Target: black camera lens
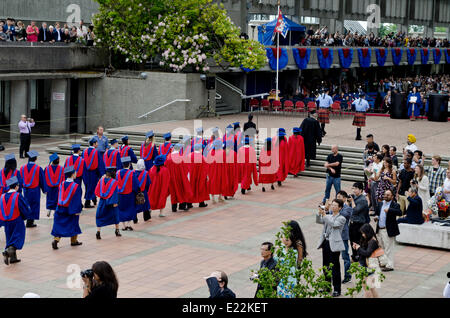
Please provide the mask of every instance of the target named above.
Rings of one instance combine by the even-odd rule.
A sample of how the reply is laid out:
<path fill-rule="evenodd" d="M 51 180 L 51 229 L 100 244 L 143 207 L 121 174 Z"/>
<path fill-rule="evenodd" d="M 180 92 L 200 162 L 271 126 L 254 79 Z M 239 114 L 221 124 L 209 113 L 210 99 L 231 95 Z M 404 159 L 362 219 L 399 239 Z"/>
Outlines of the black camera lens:
<path fill-rule="evenodd" d="M 80 272 L 81 277 L 86 278 L 93 278 L 94 274 L 94 273 L 92 269 L 88 269 Z"/>
<path fill-rule="evenodd" d="M 447 272 L 447 277 L 450 278 L 450 272 Z"/>

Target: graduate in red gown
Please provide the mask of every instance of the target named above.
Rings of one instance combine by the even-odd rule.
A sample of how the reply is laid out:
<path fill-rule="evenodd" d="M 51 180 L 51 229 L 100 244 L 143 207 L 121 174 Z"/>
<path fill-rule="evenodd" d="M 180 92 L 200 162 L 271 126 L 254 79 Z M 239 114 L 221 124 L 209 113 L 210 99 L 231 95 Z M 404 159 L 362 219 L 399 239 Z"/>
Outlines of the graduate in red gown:
<path fill-rule="evenodd" d="M 173 146 L 173 151 L 168 155 L 164 165 L 169 170 L 170 176 L 169 190 L 171 199 L 172 208 L 172 212 L 177 212 L 177 209 L 186 211 L 189 209 L 187 203 L 191 201 L 193 195 L 192 191 L 191 186 L 188 179 L 188 167 L 184 161 L 184 157 L 180 155 L 180 151 L 184 145 L 180 144 L 177 144 Z"/>
<path fill-rule="evenodd" d="M 47 217 L 50 217 L 52 210 L 54 213 L 57 207 L 58 199 L 59 186 L 64 180 L 64 171 L 63 167 L 59 165 L 59 157 L 56 152 L 49 157 L 50 163 L 44 170 L 44 174 L 47 187 L 46 203 L 47 213 Z"/>
<path fill-rule="evenodd" d="M 224 152 L 225 162 L 225 180 L 222 194 L 226 200 L 233 198 L 239 186 L 238 175 L 237 154 L 234 150 L 234 143 L 231 139 L 226 143 Z"/>
<path fill-rule="evenodd" d="M 220 139 L 216 139 L 213 143 L 213 148 L 208 154 L 206 161 L 208 165 L 208 187 L 211 198 L 212 203 L 216 203 L 215 196 L 218 196 L 218 202 L 224 202 L 223 195 L 227 181 L 226 174 L 226 169 L 225 158 L 222 141 Z"/>
<path fill-rule="evenodd" d="M 241 147 L 244 146 L 244 136 L 241 130 L 239 122 L 235 122 L 234 124 L 233 122 L 234 132 L 234 140 L 235 146 L 234 148 L 235 152 L 238 152 Z"/>
<path fill-rule="evenodd" d="M 4 160 L 5 158 L 5 163 L 4 168 L 0 170 L 0 185 L 1 189 L 0 194 L 2 193 L 6 193 L 9 191 L 9 187 L 6 185 L 6 181 L 12 177 L 17 177 L 17 178 L 19 182 L 19 193 L 22 193 L 23 181 L 22 176 L 21 178 L 20 172 L 17 168 L 17 162 L 14 154 L 6 154 Z"/>
<path fill-rule="evenodd" d="M 264 147 L 261 151 L 259 157 L 259 183 L 263 185 L 262 187 L 262 191 L 265 192 L 265 188 L 264 185 L 269 184 L 271 185 L 271 189 L 275 190 L 273 183 L 277 182 L 278 159 L 277 152 L 272 151 L 272 138 L 267 138 L 265 142 Z"/>
<path fill-rule="evenodd" d="M 305 153 L 304 140 L 301 134 L 301 129 L 297 127 L 294 127 L 293 130 L 294 135 L 290 136 L 288 143 L 290 168 L 289 166 L 289 173 L 294 175 L 294 177 L 298 177 L 299 173 L 305 170 Z"/>
<path fill-rule="evenodd" d="M 162 137 L 166 140 L 165 141 L 164 143 L 160 145 L 159 150 L 159 154 L 167 157 L 167 156 L 172 150 L 173 146 L 171 142 L 171 132 L 167 133 Z"/>
<path fill-rule="evenodd" d="M 129 157 L 131 158 L 131 162 L 132 164 L 130 165 L 131 169 L 133 169 L 132 163 L 133 165 L 134 162 L 135 164 L 139 161 L 138 160 L 133 150 L 129 145 L 129 138 L 128 136 L 124 136 L 120 139 L 122 140 L 122 145 L 119 147 L 120 155 L 121 158 L 125 157 Z"/>
<path fill-rule="evenodd" d="M 289 158 L 288 145 L 288 141 L 286 138 L 286 133 L 284 128 L 279 128 L 277 137 L 273 139 L 273 147 L 272 149 L 278 153 L 279 163 L 277 174 L 277 182 L 280 187 L 283 181 L 285 181 L 288 175 L 290 163 Z"/>
<path fill-rule="evenodd" d="M 74 167 L 77 172 L 77 177 L 74 182 L 78 183 L 81 187 L 82 182 L 82 178 L 85 164 L 84 165 L 84 160 L 81 156 L 80 144 L 73 144 L 72 147 L 73 154 L 71 156 L 67 157 L 65 161 L 64 168 L 66 168 L 69 166 L 74 166 Z"/>
<path fill-rule="evenodd" d="M 150 170 L 149 174 L 151 181 L 151 185 L 148 194 L 152 210 L 160 210 L 159 217 L 165 217 L 162 210 L 166 207 L 167 198 L 169 195 L 170 173 L 168 169 L 164 165 L 166 159 L 164 155 L 160 155 L 155 158 L 154 162 L 154 166 Z"/>
<path fill-rule="evenodd" d="M 191 149 L 194 149 L 194 146 L 197 144 L 201 144 L 202 146 L 202 154 L 205 155 L 204 152 L 205 149 L 207 145 L 207 139 L 206 141 L 203 137 L 203 132 L 204 132 L 202 127 L 198 127 L 196 130 L 197 136 L 192 139 L 191 144 Z"/>
<path fill-rule="evenodd" d="M 207 207 L 205 201 L 209 200 L 208 181 L 208 167 L 204 157 L 202 153 L 202 144 L 198 143 L 194 145 L 194 152 L 190 153 L 189 174 L 189 179 L 191 187 L 193 193 L 193 197 L 190 203 L 199 203 L 199 207 Z"/>
<path fill-rule="evenodd" d="M 254 183 L 257 187 L 258 183 L 258 176 L 256 164 L 257 160 L 256 152 L 253 147 L 250 146 L 250 139 L 247 135 L 244 140 L 245 141 L 244 146 L 239 149 L 237 158 L 238 160 L 238 165 L 241 171 L 241 193 L 245 195 L 245 191 L 251 190 L 251 184 Z"/>

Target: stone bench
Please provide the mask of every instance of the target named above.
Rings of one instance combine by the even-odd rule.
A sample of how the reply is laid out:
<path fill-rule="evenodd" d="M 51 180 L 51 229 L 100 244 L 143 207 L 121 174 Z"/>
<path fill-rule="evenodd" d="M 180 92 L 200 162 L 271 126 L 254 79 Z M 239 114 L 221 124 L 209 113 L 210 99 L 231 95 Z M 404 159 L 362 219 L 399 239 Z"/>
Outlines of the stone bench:
<path fill-rule="evenodd" d="M 399 226 L 400 235 L 396 236 L 396 240 L 398 243 L 402 243 L 446 249 L 450 249 L 450 227 L 437 225 L 437 223 L 426 222 L 421 225 L 408 224 L 400 223 Z"/>

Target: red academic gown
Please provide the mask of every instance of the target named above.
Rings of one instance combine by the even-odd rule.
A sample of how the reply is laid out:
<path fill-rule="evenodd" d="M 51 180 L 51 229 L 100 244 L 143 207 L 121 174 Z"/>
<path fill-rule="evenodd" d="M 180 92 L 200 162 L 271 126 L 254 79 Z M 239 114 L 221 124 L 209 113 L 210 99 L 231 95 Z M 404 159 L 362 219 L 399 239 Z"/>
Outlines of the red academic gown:
<path fill-rule="evenodd" d="M 208 167 L 204 157 L 203 157 L 202 153 L 192 152 L 190 155 L 189 171 L 191 188 L 193 193 L 192 202 L 189 203 L 200 203 L 209 200 L 208 183 L 207 179 L 208 175 Z"/>
<path fill-rule="evenodd" d="M 234 196 L 238 188 L 239 181 L 238 178 L 238 172 L 239 168 L 237 164 L 237 154 L 233 149 L 229 149 L 229 150 L 224 150 L 225 164 L 225 179 L 223 193 L 221 193 L 225 196 Z"/>
<path fill-rule="evenodd" d="M 290 163 L 289 159 L 288 144 L 287 139 L 282 140 L 280 144 L 278 144 L 278 137 L 277 137 L 273 139 L 273 142 L 272 149 L 278 153 L 279 159 L 279 165 L 277 173 L 277 181 L 283 182 L 287 178 L 289 171 Z"/>
<path fill-rule="evenodd" d="M 301 135 L 292 135 L 289 139 L 288 145 L 289 161 L 290 164 L 289 169 L 289 173 L 296 175 L 301 172 L 305 170 L 305 153 L 304 140 Z"/>
<path fill-rule="evenodd" d="M 278 165 L 279 159 L 276 152 L 271 151 L 267 151 L 263 149 L 260 154 L 259 159 L 259 183 L 264 184 L 271 184 L 277 182 L 277 177 Z"/>
<path fill-rule="evenodd" d="M 177 152 L 173 152 L 168 155 L 165 163 L 165 167 L 169 170 L 170 176 L 169 191 L 171 198 L 171 203 L 173 204 L 189 202 L 191 201 L 193 195 L 190 183 L 187 176 L 188 174 L 188 168 L 184 162 L 184 157 Z"/>
<path fill-rule="evenodd" d="M 164 166 L 160 166 L 160 170 L 161 171 L 157 172 L 157 166 L 153 166 L 149 172 L 149 176 L 151 180 L 151 184 L 149 189 L 148 196 L 150 201 L 150 205 L 152 210 L 160 210 L 165 208 L 168 195 L 169 197 L 170 174 L 169 170 Z"/>
<path fill-rule="evenodd" d="M 226 167 L 224 153 L 223 149 L 212 149 L 208 154 L 206 161 L 208 165 L 208 178 L 209 176 L 208 184 L 209 194 L 215 195 L 219 195 L 224 193 L 226 181 L 227 180 L 226 175 Z"/>
<path fill-rule="evenodd" d="M 258 186 L 258 177 L 256 164 L 257 162 L 257 158 L 256 153 L 253 147 L 249 146 L 244 146 L 239 149 L 237 157 L 238 157 L 238 166 L 240 170 L 241 174 L 240 173 L 241 179 L 241 188 L 246 190 L 249 189 L 252 183 Z"/>

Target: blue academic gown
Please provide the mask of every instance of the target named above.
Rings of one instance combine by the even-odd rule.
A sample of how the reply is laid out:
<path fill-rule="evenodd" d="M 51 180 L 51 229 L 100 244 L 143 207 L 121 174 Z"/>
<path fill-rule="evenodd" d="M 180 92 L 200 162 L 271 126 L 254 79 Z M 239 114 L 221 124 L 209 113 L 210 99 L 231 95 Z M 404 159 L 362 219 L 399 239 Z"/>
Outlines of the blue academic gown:
<path fill-rule="evenodd" d="M 119 186 L 118 185 L 119 199 L 119 214 L 120 222 L 124 222 L 134 220 L 137 214 L 135 201 L 136 199 L 136 195 L 139 190 L 139 182 L 134 172 L 130 177 L 131 181 L 129 180 L 126 182 L 132 182 L 132 191 L 128 194 L 120 194 Z M 117 179 L 119 174 L 123 179 L 129 169 L 122 169 L 117 172 Z"/>
<path fill-rule="evenodd" d="M 13 221 L 1 221 L 3 224 L 5 233 L 6 241 L 5 249 L 10 246 L 14 246 L 18 250 L 22 249 L 25 241 L 26 227 L 25 229 L 24 219 L 28 219 L 32 217 L 32 214 L 27 201 L 20 193 L 18 199 L 18 207 L 21 215 Z M 13 191 L 5 194 L 5 200 L 7 203 L 10 197 L 16 191 Z"/>
<path fill-rule="evenodd" d="M 82 179 L 83 177 L 83 182 L 85 185 L 85 194 L 84 199 L 87 200 L 92 200 L 96 199 L 95 193 L 95 189 L 99 179 L 100 179 L 101 175 L 100 169 L 99 168 L 99 164 L 97 164 L 97 168 L 93 170 L 89 170 L 88 168 L 89 162 L 88 163 L 84 157 L 85 160 L 84 163 L 85 164 Z M 91 155 L 91 153 L 95 149 L 91 147 L 87 149 L 89 155 Z"/>
<path fill-rule="evenodd" d="M 129 148 L 127 153 L 125 155 L 125 152 L 123 157 L 121 154 L 121 158 L 126 157 L 124 156 L 129 156 L 131 160 L 131 163 L 137 163 L 138 161 L 138 160 L 133 150 L 130 146 L 128 146 Z M 120 152 L 122 152 L 122 150 L 124 147 L 124 145 L 123 144 L 120 148 Z M 130 169 L 133 169 L 133 167 L 134 166 L 130 165 Z"/>
<path fill-rule="evenodd" d="M 153 167 L 155 158 L 158 156 L 158 149 L 155 144 L 154 146 L 153 144 L 153 149 L 151 158 L 147 158 L 147 160 L 144 159 L 146 158 L 141 157 L 142 160 L 143 158 L 145 165 L 145 169 L 148 171 Z"/>
<path fill-rule="evenodd" d="M 78 157 L 81 157 L 82 159 L 82 156 L 76 156 L 72 154 L 72 155 L 66 158 L 65 164 L 64 167 L 65 168 L 67 167 L 69 160 L 70 157 L 72 157 L 73 162 L 75 162 Z M 82 183 L 82 176 L 78 177 L 74 180 L 74 181 L 80 185 L 81 187 Z M 74 166 L 77 172 L 78 172 L 77 167 L 78 166 Z M 85 169 L 83 167 L 83 175 Z M 79 169 L 81 169 L 81 164 L 80 167 Z"/>
<path fill-rule="evenodd" d="M 59 186 L 61 179 L 64 179 L 64 176 L 63 169 L 61 169 L 61 174 L 59 179 L 57 185 L 52 185 L 50 186 L 45 180 L 47 188 L 46 201 L 46 209 L 49 210 L 56 210 L 57 207 L 58 197 Z M 47 170 L 51 168 L 54 174 L 56 170 L 58 166 L 59 165 L 50 165 L 46 167 L 44 171 L 44 175 L 47 175 Z"/>
<path fill-rule="evenodd" d="M 420 110 L 422 107 L 422 103 L 420 95 L 420 93 L 414 93 L 416 94 L 410 93 L 407 98 L 408 106 L 408 117 L 414 116 L 416 117 L 420 116 Z M 414 109 L 414 114 L 412 114 L 412 109 L 413 103 L 409 103 L 410 99 L 412 96 L 416 96 L 417 98 L 417 100 Z"/>
<path fill-rule="evenodd" d="M 28 203 L 32 213 L 31 214 L 30 220 L 40 220 L 40 208 L 41 190 L 45 193 L 48 191 L 46 186 L 44 172 L 42 168 L 38 166 L 39 174 L 39 185 L 34 188 L 26 188 L 24 184 L 23 190 L 24 196 Z M 35 163 L 27 163 L 28 172 L 32 168 Z M 25 179 L 24 182 L 25 184 Z"/>
<path fill-rule="evenodd" d="M 106 199 L 99 198 L 99 203 L 97 207 L 96 216 L 96 227 L 103 227 L 105 226 L 119 224 L 119 211 L 118 207 L 112 206 L 119 203 L 119 199 L 117 187 L 113 192 L 110 198 Z M 104 182 L 105 185 L 111 178 L 103 178 L 98 182 Z"/>
<path fill-rule="evenodd" d="M 138 171 L 135 172 L 136 175 L 140 176 L 141 173 L 146 173 L 146 176 L 142 178 L 141 182 L 142 181 L 143 183 L 145 179 L 144 195 L 145 199 L 145 203 L 142 205 L 136 205 L 136 213 L 138 213 L 146 211 L 150 211 L 150 204 L 148 196 L 148 192 L 151 182 L 151 180 L 147 171 L 145 170 L 140 172 Z M 138 181 L 139 183 L 139 178 Z"/>
<path fill-rule="evenodd" d="M 6 180 L 3 180 L 3 174 L 4 169 L 1 169 L 0 172 L 0 182 L 1 190 L 0 194 L 5 193 L 9 192 L 9 188 L 10 187 L 6 186 Z M 15 176 L 18 178 L 19 184 L 19 188 L 18 192 L 22 194 L 23 182 L 23 180 L 19 170 L 17 168 L 14 173 L 12 173 L 8 179 L 13 176 Z"/>
<path fill-rule="evenodd" d="M 117 170 L 119 170 L 123 168 L 122 161 L 121 163 L 120 151 L 117 151 L 112 160 L 111 161 L 111 165 L 113 162 L 115 156 L 116 163 L 115 165 Z M 113 148 L 109 148 L 105 153 L 105 154 L 110 155 L 112 151 L 117 150 Z M 104 162 L 105 165 L 108 165 L 108 163 Z"/>
<path fill-rule="evenodd" d="M 74 215 L 81 213 L 83 207 L 82 204 L 82 191 L 81 186 L 78 186 L 70 202 L 68 207 L 64 207 L 60 205 L 57 206 L 54 216 L 53 226 L 52 230 L 51 235 L 55 237 L 72 237 L 78 235 L 82 233 L 79 224 L 79 215 Z M 64 181 L 64 186 L 66 190 L 73 181 Z"/>

